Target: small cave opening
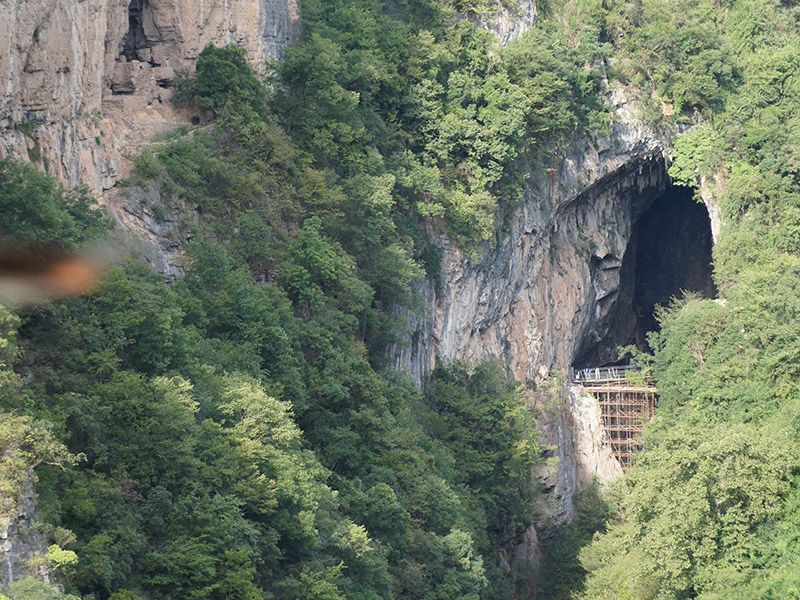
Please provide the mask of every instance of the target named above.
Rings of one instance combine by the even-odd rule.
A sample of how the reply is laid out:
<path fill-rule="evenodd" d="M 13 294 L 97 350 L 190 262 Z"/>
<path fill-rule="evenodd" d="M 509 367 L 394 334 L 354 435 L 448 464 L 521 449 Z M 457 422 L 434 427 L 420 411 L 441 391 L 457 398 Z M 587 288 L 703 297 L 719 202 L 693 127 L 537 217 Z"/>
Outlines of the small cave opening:
<path fill-rule="evenodd" d="M 712 255 L 713 241 L 710 216 L 705 205 L 695 199 L 694 189 L 668 183 L 663 192 L 637 206 L 633 202 L 631 235 L 622 260 L 592 259 L 593 280 L 603 276 L 603 270 L 619 269 L 619 286 L 611 298 L 614 304 L 604 319 L 605 323 L 595 325 L 590 335 L 584 336 L 572 365 L 577 368 L 604 366 L 626 363 L 619 356 L 619 349 L 625 346 L 634 345 L 643 351 L 650 351 L 646 335 L 659 329 L 655 307 L 667 305 L 671 299 L 691 292 L 705 298 L 714 298 L 717 292 L 713 280 Z"/>
<path fill-rule="evenodd" d="M 146 35 L 144 27 L 144 17 L 148 2 L 148 0 L 131 0 L 128 9 L 128 30 L 122 42 L 121 54 L 128 62 L 136 60 L 144 62 L 148 62 L 152 60 L 149 52 L 151 45 Z"/>

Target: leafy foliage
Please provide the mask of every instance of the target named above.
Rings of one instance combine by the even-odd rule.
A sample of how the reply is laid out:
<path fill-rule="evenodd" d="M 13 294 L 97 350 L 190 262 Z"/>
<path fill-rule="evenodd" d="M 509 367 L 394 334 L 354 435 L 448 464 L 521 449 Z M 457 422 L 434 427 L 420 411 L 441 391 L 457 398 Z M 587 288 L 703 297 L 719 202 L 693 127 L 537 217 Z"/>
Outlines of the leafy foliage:
<path fill-rule="evenodd" d="M 6 158 L 0 160 L 0 231 L 5 236 L 26 242 L 52 243 L 56 241 L 70 249 L 103 233 L 108 225 L 103 213 L 96 207 L 96 203 L 88 190 L 82 187 L 67 192 L 54 179 L 43 174 L 31 165 Z"/>
<path fill-rule="evenodd" d="M 531 31 L 502 52 L 494 36 L 454 17 L 451 10 L 433 3 L 421 3 L 420 14 L 403 5 L 396 14 L 387 14 L 381 2 L 308 0 L 303 4 L 304 42 L 290 48 L 277 70 L 283 85 L 274 99 L 279 118 L 294 138 L 313 155 L 319 166 L 349 178 L 361 174 L 393 176 L 395 204 L 417 218 L 445 218 L 452 233 L 468 245 L 491 238 L 499 199 L 517 200 L 520 188 L 511 175 L 523 154 L 544 154 L 543 142 L 571 133 L 580 124 L 597 121 L 600 105 L 591 94 L 596 88 L 597 72 L 585 67 L 597 46 L 569 44 L 564 30 L 551 24 Z"/>
<path fill-rule="evenodd" d="M 459 599 L 509 596 L 508 586 L 495 564 L 500 548 L 510 547 L 532 517 L 528 471 L 538 452 L 530 418 L 515 392 L 496 370 L 480 365 L 474 377 L 464 365 L 436 375 L 453 424 L 471 434 L 459 443 L 429 422 L 436 396 L 426 397 L 396 374 L 379 371 L 384 346 L 400 329 L 397 308 L 414 306 L 408 289 L 421 275 L 393 174 L 388 172 L 343 174 L 327 169 L 287 134 L 276 116 L 248 97 L 254 77 L 242 64 L 240 52 L 208 50 L 200 57 L 196 81 L 184 81 L 186 96 L 217 114 L 214 126 L 168 144 L 141 160 L 135 182 L 155 186 L 166 200 L 195 207 L 194 241 L 187 246 L 186 278 L 169 288 L 138 265 L 114 267 L 93 296 L 62 302 L 22 315 L 19 370 L 30 375 L 25 394 L 6 397 L 3 409 L 33 415 L 55 425 L 70 449 L 86 458 L 82 464 L 64 469 L 39 467 L 42 518 L 52 527 L 71 532 L 69 548 L 79 559 L 64 572 L 70 591 L 123 598 L 137 590 L 155 598 L 378 598 Z M 475 475 L 465 479 L 459 471 L 484 474 L 491 465 L 496 482 L 509 473 L 510 482 L 489 494 Z M 497 431 L 484 439 L 478 422 L 481 404 L 495 415 Z M 212 85 L 215 78 L 234 70 L 244 88 Z M 457 460 L 464 443 L 475 450 Z"/>
<path fill-rule="evenodd" d="M 742 0 L 719 7 L 701 4 L 676 10 L 674 4 L 651 2 L 639 23 L 646 38 L 655 30 L 669 53 L 639 63 L 644 70 L 656 67 L 658 89 L 681 104 L 704 107 L 707 121 L 677 139 L 671 174 L 682 183 L 713 182 L 723 221 L 722 235 L 714 250 L 715 277 L 722 299 L 714 301 L 686 298 L 660 313 L 661 331 L 651 339 L 653 371 L 659 382 L 660 412 L 650 429 L 638 465 L 621 485 L 616 518 L 607 531 L 582 552 L 582 563 L 590 572 L 585 593 L 586 598 L 740 597 L 745 598 L 795 597 L 799 588 L 795 569 L 800 553 L 797 537 L 800 457 L 797 453 L 798 369 L 798 287 L 800 240 L 796 233 L 798 188 L 793 137 L 798 110 L 795 9 L 770 2 Z"/>
<path fill-rule="evenodd" d="M 672 175 L 678 182 L 715 181 L 725 228 L 715 251 L 715 275 L 723 303 L 689 298 L 663 311 L 652 362 L 662 401 L 639 464 L 612 495 L 613 515 L 596 498 L 584 497 L 578 520 L 547 546 L 554 575 L 543 579 L 550 598 L 581 592 L 586 598 L 792 597 L 798 590 L 800 499 L 798 484 L 800 213 L 797 200 L 798 48 L 795 7 L 764 0 L 567 2 L 506 47 L 455 14 L 496 10 L 497 2 L 303 1 L 303 39 L 290 48 L 265 88 L 237 48 L 205 48 L 193 74 L 180 79 L 178 101 L 201 109 L 213 121 L 140 156 L 131 185 L 150 186 L 187 217 L 186 278 L 169 288 L 136 264 L 114 268 L 94 296 L 61 302 L 16 316 L 0 311 L 0 392 L 3 498 L 12 498 L 35 472 L 45 533 L 51 538 L 50 567 L 62 573 L 69 592 L 105 598 L 503 599 L 514 596 L 497 563 L 534 519 L 530 467 L 540 451 L 523 397 L 493 364 L 447 366 L 434 373 L 424 394 L 384 367 L 386 344 L 400 342 L 417 280 L 438 273 L 438 252 L 426 232 L 446 232 L 472 252 L 496 234 L 498 213 L 521 197 L 524 172 L 575 133 L 601 129 L 606 119 L 598 92 L 605 73 L 636 91 L 649 119 L 704 120 L 676 140 Z M 57 241 L 72 249 L 103 234 L 108 223 L 84 190 L 68 191 L 28 166 L 0 160 L 0 233 L 29 242 Z M 65 597 L 56 590 L 25 578 L 4 592 L 14 598 Z"/>
<path fill-rule="evenodd" d="M 485 363 L 472 370 L 458 363 L 435 371 L 428 389 L 430 412 L 428 416 L 429 429 L 450 448 L 456 461 L 454 466 L 459 478 L 467 488 L 476 490 L 475 502 L 482 514 L 479 518 L 489 524 L 489 539 L 482 543 L 489 545 L 502 545 L 518 538 L 532 518 L 530 467 L 541 453 L 531 412 L 520 393 L 505 378 L 498 364 Z"/>
<path fill-rule="evenodd" d="M 196 102 L 198 107 L 206 109 L 218 115 L 229 102 L 244 105 L 257 112 L 262 112 L 265 108 L 262 85 L 252 72 L 243 48 L 232 46 L 221 48 L 207 45 L 198 58 L 196 77 L 191 77 L 185 74 L 178 80 L 178 90 L 176 101 L 180 106 Z"/>
<path fill-rule="evenodd" d="M 577 593 L 583 592 L 587 571 L 579 559 L 582 548 L 589 544 L 596 533 L 606 531 L 607 523 L 611 516 L 611 511 L 607 500 L 595 481 L 592 486 L 577 492 L 575 500 L 576 514 L 572 521 L 548 532 L 541 542 L 543 561 L 539 571 L 541 597 L 550 600 L 567 600 L 575 597 Z"/>

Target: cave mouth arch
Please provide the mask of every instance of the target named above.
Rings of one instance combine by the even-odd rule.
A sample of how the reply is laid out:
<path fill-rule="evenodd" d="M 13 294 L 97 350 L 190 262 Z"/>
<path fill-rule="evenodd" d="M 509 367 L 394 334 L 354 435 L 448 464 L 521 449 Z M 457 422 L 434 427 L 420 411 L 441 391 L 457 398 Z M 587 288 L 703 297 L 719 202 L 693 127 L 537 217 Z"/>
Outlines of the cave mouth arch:
<path fill-rule="evenodd" d="M 631 235 L 619 268 L 619 284 L 614 305 L 601 329 L 609 333 L 600 337 L 585 336 L 576 353 L 573 367 L 580 368 L 617 364 L 627 361 L 618 359 L 619 347 L 634 345 L 643 350 L 649 350 L 647 334 L 659 328 L 655 313 L 657 305 L 667 305 L 672 297 L 682 297 L 686 291 L 707 298 L 715 298 L 717 291 L 713 281 L 712 256 L 713 241 L 710 215 L 704 203 L 695 200 L 695 189 L 668 183 L 663 191 L 646 204 L 638 215 L 632 215 Z M 601 259 L 593 268 L 605 269 Z"/>

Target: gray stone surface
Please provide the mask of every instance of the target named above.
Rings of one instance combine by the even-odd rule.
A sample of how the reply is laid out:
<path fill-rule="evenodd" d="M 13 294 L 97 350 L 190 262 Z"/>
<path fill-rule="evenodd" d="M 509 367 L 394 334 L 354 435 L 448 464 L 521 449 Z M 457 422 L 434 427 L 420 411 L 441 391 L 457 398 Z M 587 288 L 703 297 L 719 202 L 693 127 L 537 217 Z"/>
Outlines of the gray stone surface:
<path fill-rule="evenodd" d="M 0 154 L 33 159 L 68 185 L 86 184 L 99 194 L 112 187 L 131 170 L 131 159 L 156 135 L 187 121 L 188 115 L 175 111 L 170 104 L 172 78 L 179 69 L 191 69 L 206 44 L 244 46 L 254 67 L 263 72 L 267 60 L 280 57 L 286 46 L 300 32 L 297 0 L 147 0 L 136 11 L 136 36 L 129 32 L 129 0 L 34 0 L 0 2 Z"/>
<path fill-rule="evenodd" d="M 34 489 L 35 475 L 31 472 L 25 481 L 19 496 L 5 505 L 9 507 L 0 518 L 0 585 L 11 583 L 29 575 L 33 575 L 42 580 L 49 581 L 47 570 L 33 568 L 30 560 L 47 552 L 46 538 L 36 529 L 36 494 Z"/>
<path fill-rule="evenodd" d="M 538 10 L 534 0 L 516 0 L 511 3 L 504 2 L 497 0 L 497 5 L 495 10 L 484 15 L 470 18 L 476 25 L 495 33 L 503 46 L 514 40 L 530 28 L 534 26 L 538 18 Z"/>

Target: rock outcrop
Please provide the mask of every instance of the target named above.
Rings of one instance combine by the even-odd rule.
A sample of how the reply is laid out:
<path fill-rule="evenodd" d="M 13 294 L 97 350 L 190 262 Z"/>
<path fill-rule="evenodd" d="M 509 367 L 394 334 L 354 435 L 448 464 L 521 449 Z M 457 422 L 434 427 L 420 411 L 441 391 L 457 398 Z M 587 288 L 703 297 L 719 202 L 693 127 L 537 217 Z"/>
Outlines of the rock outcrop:
<path fill-rule="evenodd" d="M 110 188 L 129 171 L 129 160 L 141 144 L 150 141 L 155 134 L 175 126 L 184 117 L 173 110 L 168 101 L 176 71 L 192 67 L 201 50 L 208 44 L 237 44 L 245 47 L 254 66 L 263 68 L 267 59 L 278 58 L 298 32 L 299 22 L 296 0 L 210 0 L 202 3 L 183 0 L 38 0 L 0 3 L 0 76 L 3 85 L 0 100 L 0 155 L 12 154 L 36 160 L 68 185 L 86 184 L 99 193 Z"/>
<path fill-rule="evenodd" d="M 25 479 L 19 494 L 16 498 L 5 498 L 3 510 L 0 514 L 0 584 L 8 584 L 29 575 L 34 575 L 40 580 L 49 581 L 48 573 L 46 569 L 36 567 L 35 559 L 44 555 L 47 549 L 45 536 L 36 527 L 36 494 L 34 488 L 35 476 L 31 470 Z"/>
<path fill-rule="evenodd" d="M 85 184 L 101 197 L 137 243 L 145 249 L 144 255 L 156 269 L 168 276 L 175 276 L 173 241 L 152 227 L 141 208 L 119 194 L 107 192 L 132 170 L 132 160 L 157 136 L 189 121 L 189 116 L 174 109 L 170 101 L 174 76 L 182 69 L 191 69 L 206 44 L 243 46 L 256 69 L 264 70 L 267 60 L 279 58 L 299 30 L 298 0 L 81 0 L 32 0 L 24 2 L 0 2 L 0 157 L 7 155 L 30 159 L 69 186 Z"/>
<path fill-rule="evenodd" d="M 476 25 L 495 33 L 503 46 L 507 44 L 521 35 L 536 23 L 538 12 L 535 0 L 516 0 L 509 2 L 498 0 L 495 9 L 471 19 Z"/>
<path fill-rule="evenodd" d="M 598 339 L 614 345 L 614 312 L 625 289 L 620 286 L 622 262 L 638 214 L 668 185 L 664 149 L 669 141 L 638 121 L 633 107 L 618 92 L 611 134 L 596 140 L 577 139 L 565 153 L 554 158 L 549 165 L 530 168 L 532 175 L 520 205 L 503 216 L 505 233 L 476 260 L 466 256 L 443 236 L 440 240 L 444 253 L 441 272 L 422 287 L 427 306 L 425 314 L 415 317 L 415 330 L 405 346 L 394 350 L 395 365 L 410 372 L 420 386 L 439 358 L 452 358 L 473 361 L 488 356 L 500 357 L 516 380 L 540 385 L 551 371 L 560 373 L 562 381 L 583 345 Z M 580 472 L 598 470 L 598 466 L 578 464 L 584 453 L 575 453 L 575 421 L 580 417 L 575 403 L 570 403 L 564 384 L 560 410 L 540 410 L 546 442 L 555 447 L 559 465 L 542 483 L 553 491 L 555 501 L 552 517 L 556 522 L 571 518 L 572 502 Z"/>
<path fill-rule="evenodd" d="M 569 399 L 569 413 L 572 417 L 573 446 L 576 468 L 576 482 L 579 487 L 586 488 L 596 481 L 602 486 L 609 484 L 623 473 L 622 467 L 612 453 L 607 433 L 603 424 L 600 407 L 595 397 L 580 386 L 570 385 L 568 389 Z"/>

